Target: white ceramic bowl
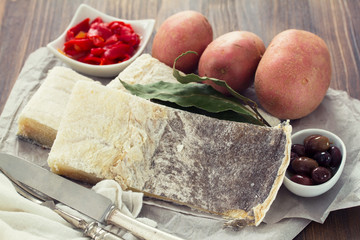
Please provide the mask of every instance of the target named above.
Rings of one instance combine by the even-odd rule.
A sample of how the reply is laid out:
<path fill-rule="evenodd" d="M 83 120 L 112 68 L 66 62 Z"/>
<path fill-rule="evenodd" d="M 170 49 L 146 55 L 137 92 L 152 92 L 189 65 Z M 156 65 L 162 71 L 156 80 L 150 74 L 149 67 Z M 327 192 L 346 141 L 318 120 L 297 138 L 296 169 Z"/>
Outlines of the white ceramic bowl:
<path fill-rule="evenodd" d="M 319 129 L 307 129 L 296 132 L 292 136 L 292 144 L 303 144 L 303 140 L 310 135 L 317 134 L 325 136 L 329 139 L 332 146 L 338 147 L 342 154 L 342 160 L 340 165 L 337 171 L 333 177 L 325 183 L 317 185 L 302 185 L 294 182 L 290 180 L 290 176 L 287 170 L 284 180 L 284 184 L 287 188 L 289 190 L 293 193 L 299 196 L 304 197 L 313 197 L 318 196 L 326 192 L 332 188 L 336 183 L 340 177 L 344 168 L 346 160 L 346 150 L 345 145 L 339 137 L 333 133 L 325 130 Z"/>
<path fill-rule="evenodd" d="M 93 76 L 102 77 L 112 77 L 116 76 L 140 55 L 143 51 L 151 36 L 154 27 L 155 21 L 154 19 L 136 20 L 126 20 L 113 17 L 105 14 L 85 4 L 81 4 L 77 10 L 69 25 L 63 33 L 56 39 L 48 44 L 47 47 L 59 58 L 67 64 L 73 69 L 81 73 Z M 62 50 L 64 45 L 65 39 L 66 31 L 70 28 L 86 18 L 94 19 L 97 17 L 101 17 L 104 22 L 121 21 L 131 24 L 135 32 L 140 36 L 141 40 L 140 44 L 135 54 L 128 60 L 121 63 L 108 65 L 93 65 L 80 62 L 70 58 L 59 52 L 58 49 Z"/>

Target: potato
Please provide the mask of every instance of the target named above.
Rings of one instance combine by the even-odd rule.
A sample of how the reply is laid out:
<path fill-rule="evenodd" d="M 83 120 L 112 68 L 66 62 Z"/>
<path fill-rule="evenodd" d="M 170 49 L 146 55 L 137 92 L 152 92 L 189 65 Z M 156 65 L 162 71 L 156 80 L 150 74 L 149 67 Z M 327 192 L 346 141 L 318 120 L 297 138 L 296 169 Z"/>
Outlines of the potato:
<path fill-rule="evenodd" d="M 330 84 L 331 76 L 331 63 L 330 54 L 326 44 L 320 37 L 310 32 L 296 29 L 290 29 L 280 33 L 273 38 L 259 64 L 255 77 L 255 91 L 260 103 L 262 107 L 272 115 L 281 119 L 296 119 L 304 117 L 314 111 L 322 101 Z"/>
<path fill-rule="evenodd" d="M 218 79 L 223 80 L 233 89 L 239 93 L 249 87 L 253 82 L 256 69 L 261 58 L 265 50 L 264 42 L 254 33 L 243 31 L 234 31 L 225 34 L 217 38 L 211 43 L 207 47 L 200 58 L 198 70 L 200 76 L 205 76 Z M 210 84 L 215 89 L 224 94 L 228 94 L 227 89 L 219 86 L 210 81 L 205 81 L 205 83 Z"/>
<path fill-rule="evenodd" d="M 198 55 L 194 54 L 188 54 L 179 59 L 176 64 L 176 68 L 181 71 L 188 73 L 195 71 L 198 65 L 199 58 L 207 46 L 213 39 L 213 31 L 211 26 L 205 16 L 198 12 L 187 10 L 188 11 L 183 11 L 173 15 L 164 21 L 158 30 L 154 38 L 152 48 L 152 56 L 171 67 L 172 67 L 175 59 L 181 54 L 187 51 L 194 51 L 198 53 Z"/>

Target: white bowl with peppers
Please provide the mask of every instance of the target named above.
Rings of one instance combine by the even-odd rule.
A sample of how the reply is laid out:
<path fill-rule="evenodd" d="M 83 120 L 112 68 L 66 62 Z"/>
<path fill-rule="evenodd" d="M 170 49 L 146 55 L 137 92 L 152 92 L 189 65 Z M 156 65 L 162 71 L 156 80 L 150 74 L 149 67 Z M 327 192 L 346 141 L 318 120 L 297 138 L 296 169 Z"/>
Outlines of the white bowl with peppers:
<path fill-rule="evenodd" d="M 291 157 L 289 166 L 284 179 L 284 184 L 288 190 L 297 195 L 303 197 L 314 197 L 323 194 L 332 188 L 340 178 L 346 162 L 346 147 L 342 140 L 335 134 L 329 131 L 321 129 L 306 129 L 297 132 L 292 135 Z"/>
<path fill-rule="evenodd" d="M 141 54 L 144 50 L 151 36 L 155 23 L 155 19 L 135 20 L 126 20 L 107 15 L 85 4 L 81 4 L 77 10 L 66 30 L 56 39 L 48 44 L 47 46 L 50 51 L 74 70 L 87 75 L 99 77 L 112 77 L 116 76 Z"/>

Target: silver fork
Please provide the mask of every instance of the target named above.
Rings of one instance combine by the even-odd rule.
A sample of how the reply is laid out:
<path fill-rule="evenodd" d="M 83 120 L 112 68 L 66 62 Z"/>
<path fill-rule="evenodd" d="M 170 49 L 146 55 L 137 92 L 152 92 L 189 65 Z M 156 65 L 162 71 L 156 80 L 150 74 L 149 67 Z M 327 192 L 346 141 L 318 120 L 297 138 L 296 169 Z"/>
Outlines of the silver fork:
<path fill-rule="evenodd" d="M 99 226 L 98 222 L 88 222 L 78 217 L 68 213 L 61 209 L 57 207 L 53 199 L 46 195 L 20 182 L 13 178 L 0 167 L 0 170 L 12 183 L 18 193 L 31 201 L 36 203 L 47 207 L 51 209 L 59 215 L 64 219 L 70 223 L 76 228 L 82 230 L 84 235 L 89 237 L 94 240 L 124 240 L 124 239 L 114 234 Z"/>

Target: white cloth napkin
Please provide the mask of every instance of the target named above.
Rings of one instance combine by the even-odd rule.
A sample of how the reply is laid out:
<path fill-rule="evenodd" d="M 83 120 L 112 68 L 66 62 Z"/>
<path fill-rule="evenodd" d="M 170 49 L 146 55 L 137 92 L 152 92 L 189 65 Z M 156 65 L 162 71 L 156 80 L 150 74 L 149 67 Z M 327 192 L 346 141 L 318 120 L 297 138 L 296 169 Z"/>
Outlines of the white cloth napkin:
<path fill-rule="evenodd" d="M 11 182 L 2 174 L 0 174 L 0 239 L 3 240 L 55 240 L 65 239 L 70 240 L 87 240 L 88 238 L 83 236 L 82 232 L 74 229 L 71 225 L 50 209 L 26 199 L 17 193 Z M 127 191 L 122 191 L 121 187 L 114 180 L 103 180 L 93 187 L 94 191 L 108 198 L 115 203 L 122 213 L 135 218 L 137 217 L 141 210 L 143 202 L 143 194 Z M 129 233 L 110 225 L 104 228 L 115 233 L 127 240 L 137 239 Z M 144 218 L 138 218 L 137 220 L 141 221 L 151 226 L 155 227 L 157 222 Z M 65 208 L 69 211 L 74 214 L 74 211 L 60 205 L 61 208 Z M 87 220 L 90 220 L 77 212 L 77 215 Z"/>

